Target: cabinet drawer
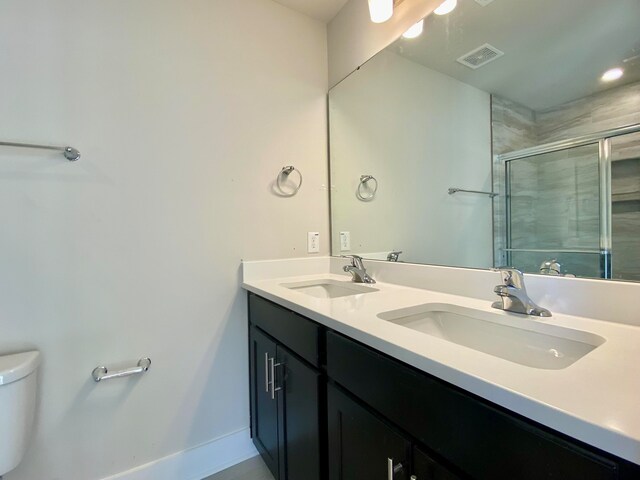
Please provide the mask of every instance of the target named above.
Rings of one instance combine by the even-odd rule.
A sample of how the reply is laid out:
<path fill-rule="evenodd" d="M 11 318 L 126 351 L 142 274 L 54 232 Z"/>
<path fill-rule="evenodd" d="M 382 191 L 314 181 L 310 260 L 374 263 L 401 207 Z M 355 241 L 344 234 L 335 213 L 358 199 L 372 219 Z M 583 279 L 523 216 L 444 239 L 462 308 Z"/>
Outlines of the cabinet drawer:
<path fill-rule="evenodd" d="M 320 366 L 319 349 L 320 327 L 310 320 L 253 294 L 249 294 L 249 319 L 251 323 L 270 335 L 314 366 Z"/>
<path fill-rule="evenodd" d="M 532 480 L 551 479 L 574 480 L 611 480 L 619 478 L 618 464 L 522 420 L 433 377 L 387 357 L 336 333 L 328 332 L 327 337 L 327 372 L 329 376 L 433 451 L 475 479 L 500 480 Z"/>

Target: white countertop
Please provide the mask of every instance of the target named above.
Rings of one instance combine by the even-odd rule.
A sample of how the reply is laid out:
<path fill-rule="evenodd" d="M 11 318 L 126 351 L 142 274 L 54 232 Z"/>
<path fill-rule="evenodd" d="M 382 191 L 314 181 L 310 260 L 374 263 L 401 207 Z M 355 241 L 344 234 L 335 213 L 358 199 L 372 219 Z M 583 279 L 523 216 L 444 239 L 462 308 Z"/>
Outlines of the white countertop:
<path fill-rule="evenodd" d="M 245 277 L 244 288 L 421 370 L 551 428 L 640 465 L 640 327 L 555 313 L 551 318 L 531 320 L 594 333 L 605 338 L 606 342 L 563 370 L 547 370 L 525 366 L 446 341 L 378 318 L 378 313 L 426 303 L 449 303 L 512 317 L 515 323 L 521 316 L 491 309 L 491 303 L 486 300 L 379 282 L 375 286 L 376 292 L 330 299 L 316 298 L 282 286 L 287 283 L 329 278 L 350 283 L 350 276 L 323 273 L 275 278 Z"/>

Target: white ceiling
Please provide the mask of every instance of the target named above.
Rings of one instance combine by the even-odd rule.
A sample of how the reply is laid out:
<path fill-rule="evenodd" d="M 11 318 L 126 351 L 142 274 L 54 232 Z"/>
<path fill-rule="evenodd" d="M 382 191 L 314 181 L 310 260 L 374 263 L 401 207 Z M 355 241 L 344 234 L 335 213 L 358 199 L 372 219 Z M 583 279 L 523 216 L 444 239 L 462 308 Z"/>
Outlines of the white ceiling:
<path fill-rule="evenodd" d="M 348 0 L 273 0 L 278 3 L 323 22 L 327 23 L 338 13 Z"/>
<path fill-rule="evenodd" d="M 425 23 L 425 31 L 421 37 L 412 40 L 400 39 L 389 48 L 409 59 L 483 90 L 507 98 L 536 110 L 542 110 L 613 87 L 640 80 L 640 61 L 629 59 L 640 54 L 640 0 L 495 0 L 484 8 L 472 0 L 459 0 L 457 9 L 447 16 L 430 16 Z M 456 62 L 458 57 L 488 42 L 506 54 L 474 71 Z M 622 79 L 609 83 L 600 82 L 600 77 L 606 69 L 623 65 L 627 71 Z"/>

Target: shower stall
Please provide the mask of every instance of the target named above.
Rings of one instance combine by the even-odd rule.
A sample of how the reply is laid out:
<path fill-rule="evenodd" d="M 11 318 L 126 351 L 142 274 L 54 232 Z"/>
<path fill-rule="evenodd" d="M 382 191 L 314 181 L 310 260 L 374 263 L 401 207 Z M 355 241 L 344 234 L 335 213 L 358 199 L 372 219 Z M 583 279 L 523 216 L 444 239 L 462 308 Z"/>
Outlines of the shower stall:
<path fill-rule="evenodd" d="M 589 277 L 640 280 L 640 124 L 632 125 L 498 155 L 494 159 L 494 186 L 500 194 L 494 202 L 495 264 L 513 266 L 526 272 L 539 273 L 545 266 L 560 265 L 561 273 Z"/>

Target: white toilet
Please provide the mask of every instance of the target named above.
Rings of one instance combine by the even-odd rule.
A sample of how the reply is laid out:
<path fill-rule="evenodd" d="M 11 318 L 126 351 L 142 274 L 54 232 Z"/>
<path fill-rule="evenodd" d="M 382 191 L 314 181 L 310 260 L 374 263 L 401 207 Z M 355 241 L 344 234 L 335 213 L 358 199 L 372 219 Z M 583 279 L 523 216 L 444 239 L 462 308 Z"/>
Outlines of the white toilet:
<path fill-rule="evenodd" d="M 0 356 L 0 477 L 17 467 L 25 453 L 34 419 L 36 398 L 36 372 L 40 362 L 40 354 L 37 350 L 10 355 Z"/>

